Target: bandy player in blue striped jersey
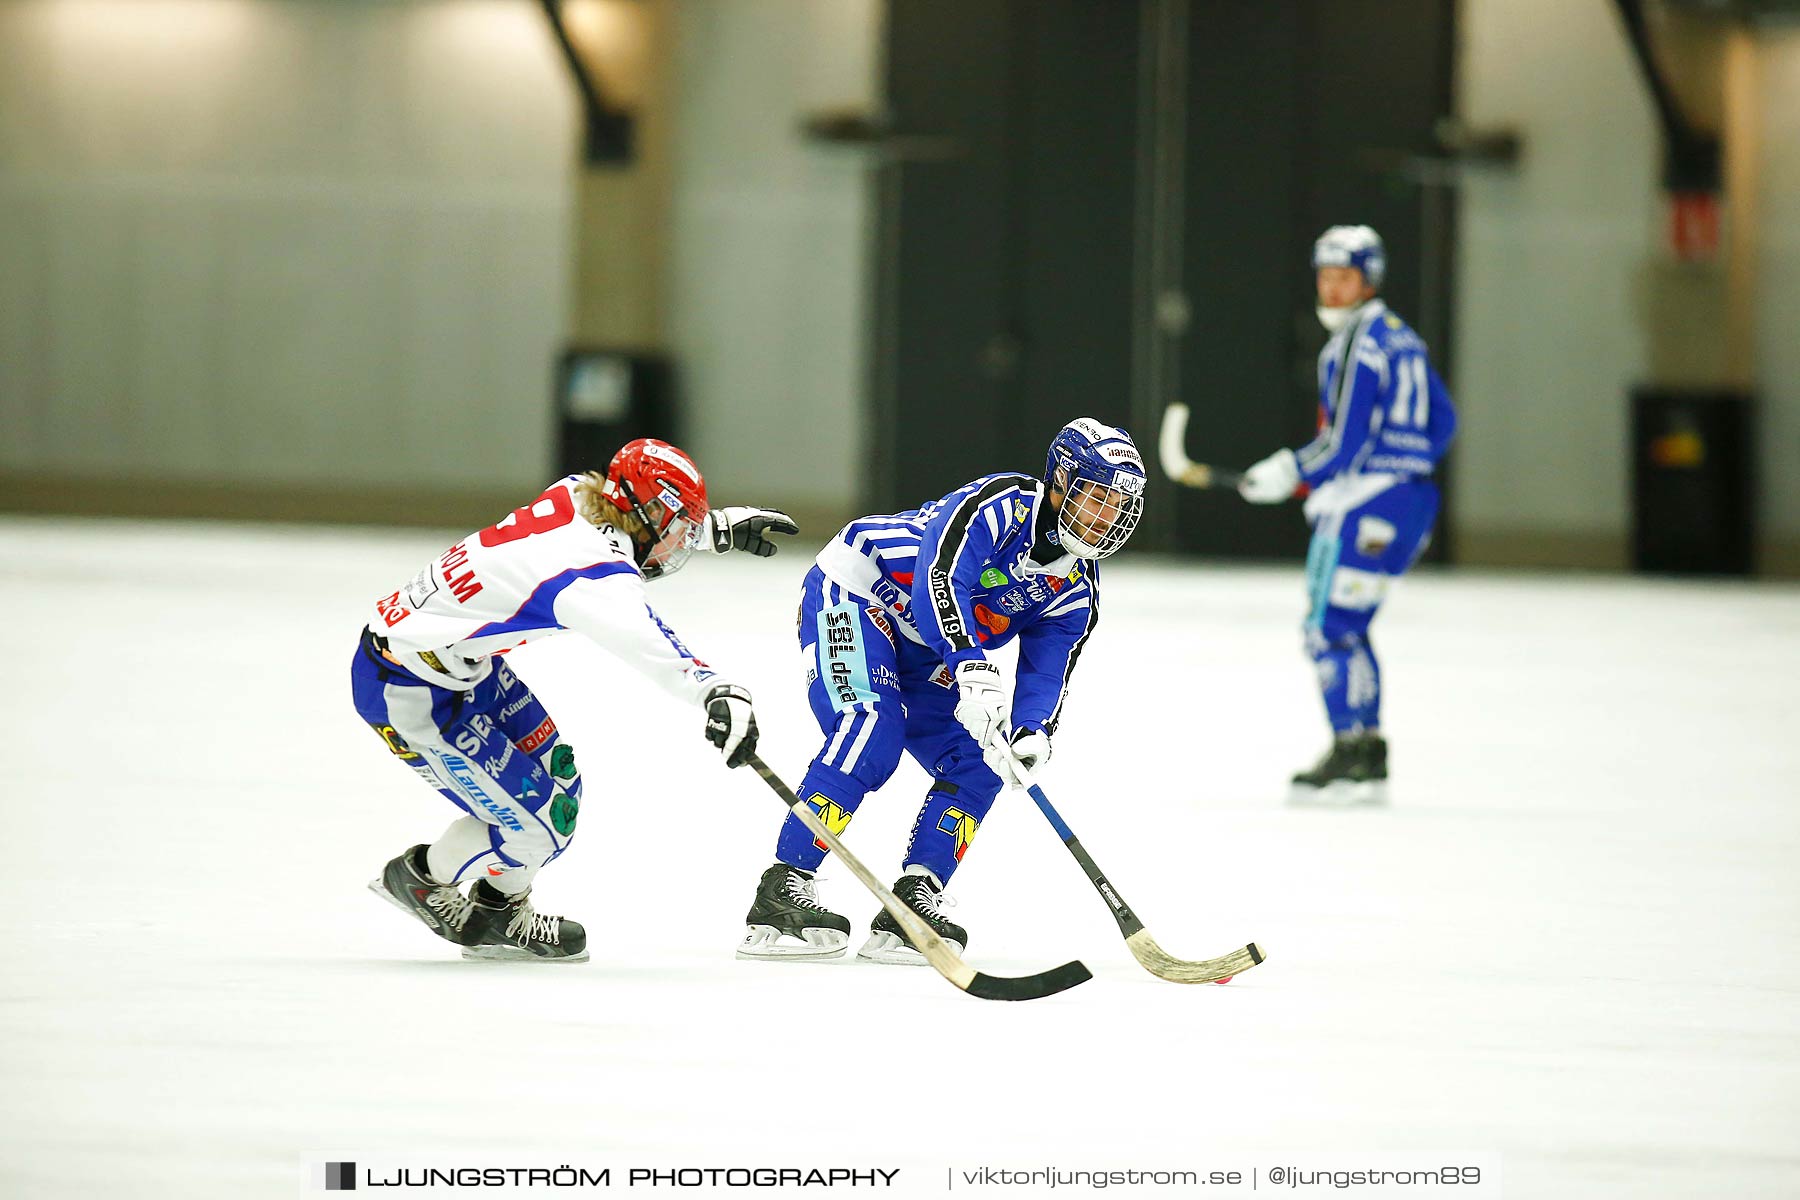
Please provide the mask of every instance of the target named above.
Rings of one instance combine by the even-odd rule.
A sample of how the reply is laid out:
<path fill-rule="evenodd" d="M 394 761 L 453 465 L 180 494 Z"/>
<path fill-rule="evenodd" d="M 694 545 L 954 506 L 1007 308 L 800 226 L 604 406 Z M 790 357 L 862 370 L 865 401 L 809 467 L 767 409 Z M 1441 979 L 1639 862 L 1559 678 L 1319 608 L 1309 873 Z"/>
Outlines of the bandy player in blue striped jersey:
<path fill-rule="evenodd" d="M 1306 566 L 1310 605 L 1304 632 L 1334 736 L 1332 746 L 1314 766 L 1293 776 L 1294 799 L 1385 800 L 1388 750 L 1380 726 L 1381 678 L 1368 630 L 1392 580 L 1407 570 L 1427 544 L 1439 506 L 1439 491 L 1431 476 L 1456 432 L 1456 416 L 1446 387 L 1428 360 L 1425 342 L 1377 297 L 1387 266 L 1381 238 L 1368 226 L 1334 226 L 1317 239 L 1313 255 L 1320 320 L 1332 335 L 1319 356 L 1320 430 L 1315 440 L 1297 451 L 1282 449 L 1249 469 L 1239 491 L 1253 503 L 1275 503 L 1289 498 L 1303 485 L 1310 489 L 1303 510 L 1314 528 Z"/>
<path fill-rule="evenodd" d="M 905 749 L 932 777 L 893 890 L 947 941 L 965 948 L 968 934 L 940 913 L 941 895 L 1017 760 L 1029 770 L 1046 764 L 1076 662 L 1099 620 L 1097 562 L 1122 547 L 1141 516 L 1146 475 L 1138 452 L 1124 431 L 1084 417 L 1064 427 L 1050 445 L 1044 479 L 1016 474 L 987 475 L 912 511 L 852 521 L 824 548 L 803 584 L 798 636 L 809 663 L 809 702 L 826 738 L 799 791 L 833 832 L 842 831 L 867 795 L 888 781 Z M 738 956 L 773 959 L 836 958 L 847 950 L 850 922 L 819 903 L 813 880 L 827 850 L 790 814 L 777 838 L 776 861 L 760 878 Z M 923 963 L 885 910 L 876 917 L 858 956 L 880 962 Z M 1017 639 L 1018 661 L 1010 702 L 991 652 Z"/>
<path fill-rule="evenodd" d="M 401 762 L 463 812 L 434 843 L 416 845 L 388 863 L 370 887 L 472 957 L 578 961 L 588 958 L 584 928 L 574 921 L 535 912 L 528 895 L 538 871 L 563 853 L 574 834 L 583 788 L 572 750 L 527 684 L 500 656 L 526 642 L 575 629 L 675 697 L 705 709 L 704 734 L 735 768 L 754 751 L 758 735 L 749 693 L 696 657 L 647 605 L 644 584 L 679 570 L 695 548 L 773 555 L 767 532 L 797 533 L 794 523 L 779 511 L 740 507 L 709 510 L 705 484 L 692 459 L 664 441 L 640 439 L 621 448 L 604 472 L 567 476 L 495 524 L 466 537 L 374 605 L 351 667 L 355 708 Z M 599 682 L 601 694 L 618 699 L 633 683 L 610 678 Z"/>

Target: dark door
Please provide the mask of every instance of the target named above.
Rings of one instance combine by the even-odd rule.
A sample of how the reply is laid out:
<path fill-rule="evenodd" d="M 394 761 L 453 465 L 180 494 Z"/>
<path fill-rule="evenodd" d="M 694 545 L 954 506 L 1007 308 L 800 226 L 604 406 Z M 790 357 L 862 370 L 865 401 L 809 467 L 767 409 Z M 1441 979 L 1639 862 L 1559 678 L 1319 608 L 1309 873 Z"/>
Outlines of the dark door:
<path fill-rule="evenodd" d="M 889 6 L 887 88 L 892 117 L 901 132 L 946 138 L 938 157 L 904 158 L 883 167 L 871 502 L 878 508 L 906 507 L 935 497 L 978 475 L 1005 469 L 1041 474 L 1046 445 L 1062 423 L 1084 414 L 1120 424 L 1129 418 L 1138 5 L 1107 0 L 901 0 Z"/>
<path fill-rule="evenodd" d="M 1448 378 L 1448 202 L 1419 183 L 1418 159 L 1432 149 L 1434 122 L 1451 110 L 1452 0 L 1298 0 L 1279 4 L 1202 0 L 895 0 L 888 10 L 888 98 L 901 132 L 944 137 L 935 157 L 892 160 L 883 168 L 870 503 L 875 509 L 912 505 L 988 470 L 1040 470 L 1044 445 L 1062 422 L 1082 414 L 1125 425 L 1153 458 L 1161 403 L 1180 397 L 1193 408 L 1188 448 L 1195 459 L 1236 467 L 1310 438 L 1316 406 L 1313 360 L 1325 337 L 1312 314 L 1310 242 L 1329 223 L 1371 223 L 1385 236 L 1390 258 L 1387 300 L 1425 335 Z M 1296 556 L 1306 533 L 1293 507 L 1254 508 L 1229 495 L 1183 491 L 1152 470 L 1151 504 L 1140 542 L 1219 556 Z M 1180 284 L 1191 317 L 1174 339 L 1173 395 L 1146 396 L 1138 320 L 1148 320 L 1145 225 L 1159 212 L 1178 224 Z M 1145 202 L 1156 141 L 1145 134 L 1159 103 L 1182 106 L 1184 168 L 1176 207 Z M 1172 13 L 1187 35 L 1176 89 L 1159 86 L 1149 66 Z"/>

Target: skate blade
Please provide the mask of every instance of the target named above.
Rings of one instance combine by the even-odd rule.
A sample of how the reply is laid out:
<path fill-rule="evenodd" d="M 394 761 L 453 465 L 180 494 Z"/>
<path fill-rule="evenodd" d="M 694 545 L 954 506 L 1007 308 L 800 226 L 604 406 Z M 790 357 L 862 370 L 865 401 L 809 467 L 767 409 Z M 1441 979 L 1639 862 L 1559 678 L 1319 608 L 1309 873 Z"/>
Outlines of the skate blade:
<path fill-rule="evenodd" d="M 927 960 L 900 936 L 886 931 L 872 931 L 866 943 L 857 951 L 857 957 L 862 960 L 889 965 L 928 965 Z M 945 939 L 945 943 L 959 956 L 964 948 L 953 940 Z"/>
<path fill-rule="evenodd" d="M 838 931 L 826 929 L 808 929 L 799 940 L 765 925 L 750 925 L 736 952 L 736 957 L 743 959 L 781 960 L 804 961 L 834 959 L 842 956 L 847 950 L 848 936 Z"/>
<path fill-rule="evenodd" d="M 1386 801 L 1386 784 L 1377 781 L 1354 782 L 1345 780 L 1331 783 L 1322 788 L 1299 784 L 1291 785 L 1287 804 L 1294 807 L 1341 808 L 1383 805 Z"/>
<path fill-rule="evenodd" d="M 406 903 L 393 895 L 385 886 L 383 880 L 379 877 L 370 881 L 368 885 L 369 890 L 387 902 L 404 912 L 415 920 L 419 919 L 418 913 Z"/>
<path fill-rule="evenodd" d="M 589 961 L 589 951 L 585 948 L 576 954 L 561 956 L 541 956 L 518 947 L 495 945 L 462 947 L 461 956 L 466 961 L 503 962 L 577 963 Z"/>

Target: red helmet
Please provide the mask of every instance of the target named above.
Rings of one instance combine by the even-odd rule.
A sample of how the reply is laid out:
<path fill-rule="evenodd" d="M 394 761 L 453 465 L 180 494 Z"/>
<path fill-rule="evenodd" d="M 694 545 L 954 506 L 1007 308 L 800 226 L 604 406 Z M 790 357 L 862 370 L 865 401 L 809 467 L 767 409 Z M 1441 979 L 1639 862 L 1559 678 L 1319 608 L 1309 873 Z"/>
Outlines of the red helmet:
<path fill-rule="evenodd" d="M 622 511 L 634 514 L 649 532 L 650 543 L 639 546 L 640 564 L 648 578 L 671 574 L 680 568 L 700 542 L 703 522 L 709 509 L 705 481 L 689 456 L 666 441 L 644 438 L 627 443 L 614 456 L 607 469 L 602 495 Z"/>

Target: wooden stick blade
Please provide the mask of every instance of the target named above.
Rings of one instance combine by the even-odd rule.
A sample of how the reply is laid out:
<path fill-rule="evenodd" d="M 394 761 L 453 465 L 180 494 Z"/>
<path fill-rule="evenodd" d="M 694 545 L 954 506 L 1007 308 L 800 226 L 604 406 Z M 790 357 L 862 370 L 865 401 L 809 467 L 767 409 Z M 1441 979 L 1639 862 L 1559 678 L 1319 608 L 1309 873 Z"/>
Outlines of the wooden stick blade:
<path fill-rule="evenodd" d="M 1250 943 L 1241 949 L 1214 959 L 1195 961 L 1177 959 L 1162 949 L 1147 930 L 1141 930 L 1126 939 L 1127 945 L 1138 962 L 1154 975 L 1168 981 L 1182 983 L 1211 983 L 1226 980 L 1263 962 L 1266 957 L 1258 944 Z"/>

